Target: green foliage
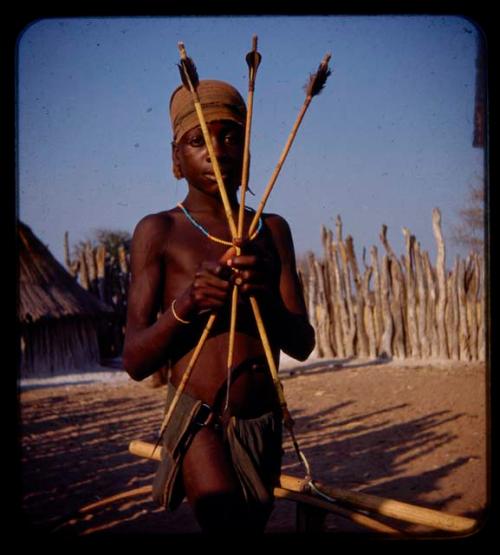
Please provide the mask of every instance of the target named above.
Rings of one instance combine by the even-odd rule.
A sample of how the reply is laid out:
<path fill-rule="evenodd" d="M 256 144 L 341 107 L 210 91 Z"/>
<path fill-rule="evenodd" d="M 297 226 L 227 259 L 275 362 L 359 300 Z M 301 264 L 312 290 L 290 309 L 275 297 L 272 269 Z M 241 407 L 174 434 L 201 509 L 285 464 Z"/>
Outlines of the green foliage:
<path fill-rule="evenodd" d="M 101 245 L 105 245 L 107 256 L 110 260 L 117 261 L 118 259 L 118 252 L 119 246 L 123 244 L 127 253 L 128 253 L 131 239 L 131 235 L 128 231 L 122 230 L 116 230 L 104 228 L 98 228 L 93 230 L 86 240 L 81 240 L 73 246 L 73 257 L 78 258 L 88 244 L 93 248 Z"/>

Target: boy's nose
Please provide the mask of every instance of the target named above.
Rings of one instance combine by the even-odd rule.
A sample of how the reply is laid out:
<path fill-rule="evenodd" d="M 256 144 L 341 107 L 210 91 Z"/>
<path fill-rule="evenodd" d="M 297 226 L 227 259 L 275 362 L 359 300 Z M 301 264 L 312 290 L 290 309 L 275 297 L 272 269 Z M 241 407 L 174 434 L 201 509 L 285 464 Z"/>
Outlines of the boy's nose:
<path fill-rule="evenodd" d="M 218 160 L 221 156 L 223 156 L 225 152 L 224 145 L 222 141 L 220 141 L 218 137 L 214 135 L 211 135 L 211 140 L 214 153 Z M 210 155 L 207 147 L 207 159 L 210 159 Z"/>

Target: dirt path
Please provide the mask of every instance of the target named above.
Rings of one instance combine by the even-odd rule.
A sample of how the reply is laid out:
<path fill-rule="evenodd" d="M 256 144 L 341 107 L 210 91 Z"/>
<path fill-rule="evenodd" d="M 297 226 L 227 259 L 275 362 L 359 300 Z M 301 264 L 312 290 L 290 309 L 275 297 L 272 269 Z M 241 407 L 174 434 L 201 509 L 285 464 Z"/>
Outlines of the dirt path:
<path fill-rule="evenodd" d="M 374 361 L 315 361 L 281 371 L 286 396 L 296 422 L 297 437 L 313 468 L 315 478 L 334 485 L 393 498 L 461 515 L 480 518 L 486 503 L 486 391 L 484 365 L 459 363 L 378 363 Z M 23 506 L 25 522 L 44 533 L 55 528 L 71 534 L 162 534 L 199 531 L 186 502 L 174 513 L 167 515 L 153 504 L 148 493 L 93 511 L 84 518 L 74 516 L 81 507 L 111 495 L 150 484 L 157 464 L 129 455 L 127 448 L 132 439 L 154 440 L 163 411 L 163 389 L 152 389 L 149 384 L 120 380 L 107 382 L 39 387 L 23 390 L 20 395 L 23 429 L 22 442 Z M 268 527 L 268 532 L 293 532 L 295 523 L 294 503 L 279 500 Z M 294 455 L 286 435 L 283 472 L 302 476 L 303 472 Z M 334 532 L 363 532 L 348 521 L 331 515 L 327 520 L 327 530 Z"/>

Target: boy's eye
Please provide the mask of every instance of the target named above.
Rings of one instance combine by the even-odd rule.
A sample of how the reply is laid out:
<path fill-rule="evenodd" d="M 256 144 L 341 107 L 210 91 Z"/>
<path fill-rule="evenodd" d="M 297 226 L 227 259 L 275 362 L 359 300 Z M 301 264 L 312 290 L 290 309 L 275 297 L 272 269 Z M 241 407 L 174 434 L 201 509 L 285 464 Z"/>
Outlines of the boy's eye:
<path fill-rule="evenodd" d="M 202 135 L 197 135 L 190 137 L 187 142 L 190 146 L 195 147 L 200 147 L 204 145 L 205 144 L 204 139 Z"/>
<path fill-rule="evenodd" d="M 240 143 L 241 141 L 241 137 L 239 133 L 233 132 L 228 132 L 224 137 L 224 142 L 227 144 L 232 145 L 236 145 Z"/>

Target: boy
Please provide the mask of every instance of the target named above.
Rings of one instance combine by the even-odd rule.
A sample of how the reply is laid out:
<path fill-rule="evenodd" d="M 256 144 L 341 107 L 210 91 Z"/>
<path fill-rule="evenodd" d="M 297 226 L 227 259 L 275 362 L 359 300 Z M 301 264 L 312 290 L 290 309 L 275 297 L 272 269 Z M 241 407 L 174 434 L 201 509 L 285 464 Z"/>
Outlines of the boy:
<path fill-rule="evenodd" d="M 173 209 L 146 216 L 135 228 L 131 250 L 131 275 L 123 365 L 133 379 L 141 380 L 167 364 L 171 370 L 166 403 L 171 400 L 211 312 L 216 311 L 217 319 L 164 435 L 164 457 L 154 482 L 154 496 L 168 508 L 174 509 L 186 496 L 203 531 L 263 531 L 272 509 L 272 492 L 281 468 L 281 412 L 248 298 L 254 295 L 259 303 L 276 362 L 280 349 L 296 359 L 305 360 L 314 347 L 314 332 L 309 322 L 296 270 L 293 244 L 288 224 L 278 215 L 264 214 L 253 238 L 243 243 L 241 256 L 236 256 L 213 170 L 189 91 L 180 86 L 171 96 L 170 109 L 173 131 L 172 155 L 174 176 L 187 180 L 188 193 L 184 201 Z M 238 214 L 237 192 L 241 179 L 246 109 L 242 96 L 229 84 L 219 81 L 200 81 L 198 92 L 235 221 Z M 239 286 L 239 304 L 233 364 L 226 407 L 226 367 L 230 302 L 233 283 Z M 249 227 L 253 214 L 247 210 L 244 229 Z"/>

